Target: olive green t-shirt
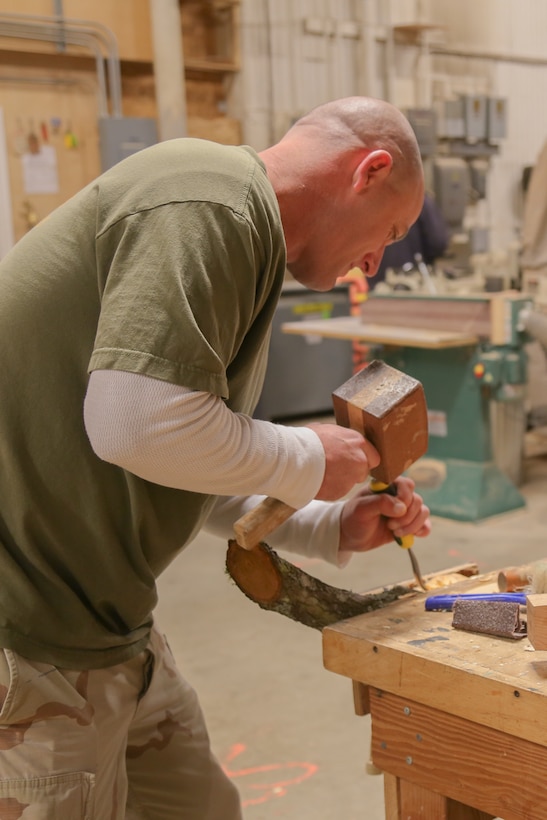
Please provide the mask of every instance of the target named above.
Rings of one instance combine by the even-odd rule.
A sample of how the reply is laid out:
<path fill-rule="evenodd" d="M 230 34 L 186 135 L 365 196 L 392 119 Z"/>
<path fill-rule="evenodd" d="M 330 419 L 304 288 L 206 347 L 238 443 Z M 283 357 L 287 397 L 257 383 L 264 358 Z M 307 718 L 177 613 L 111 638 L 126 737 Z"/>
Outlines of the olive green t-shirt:
<path fill-rule="evenodd" d="M 271 321 L 284 277 L 286 253 L 277 201 L 259 157 L 250 148 L 224 146 L 199 140 L 178 138 L 141 151 L 113 167 L 30 231 L 0 263 L 0 644 L 31 658 L 71 668 L 101 667 L 123 661 L 141 650 L 147 639 L 156 598 L 155 579 L 197 532 L 211 508 L 213 497 L 151 483 L 99 459 L 92 450 L 83 425 L 83 405 L 90 370 L 118 368 L 219 395 L 233 411 L 253 413 L 264 377 Z"/>

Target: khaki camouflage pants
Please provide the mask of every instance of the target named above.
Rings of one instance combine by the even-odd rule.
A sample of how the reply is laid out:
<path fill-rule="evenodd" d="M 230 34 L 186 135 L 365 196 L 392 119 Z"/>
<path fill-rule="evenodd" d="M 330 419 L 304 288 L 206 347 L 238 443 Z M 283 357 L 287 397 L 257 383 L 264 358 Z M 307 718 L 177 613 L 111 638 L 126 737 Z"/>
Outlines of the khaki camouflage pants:
<path fill-rule="evenodd" d="M 203 717 L 195 692 L 180 675 L 164 639 L 154 630 L 148 648 L 133 660 L 106 669 L 82 671 L 60 669 L 44 663 L 30 661 L 9 650 L 0 650 L 0 820 L 179 820 L 241 820 L 240 802 L 236 789 L 212 754 Z"/>

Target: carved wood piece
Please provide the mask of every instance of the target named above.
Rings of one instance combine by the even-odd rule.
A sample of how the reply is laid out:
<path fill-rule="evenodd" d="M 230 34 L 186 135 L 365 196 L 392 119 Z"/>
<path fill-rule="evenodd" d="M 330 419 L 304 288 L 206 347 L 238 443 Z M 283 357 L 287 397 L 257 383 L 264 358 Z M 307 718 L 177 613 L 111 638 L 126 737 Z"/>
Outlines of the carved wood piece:
<path fill-rule="evenodd" d="M 347 590 L 334 587 L 308 574 L 281 557 L 265 543 L 260 543 L 251 550 L 244 549 L 234 540 L 230 540 L 226 560 L 226 566 L 228 573 L 242 592 L 263 609 L 277 612 L 303 624 L 320 630 L 330 624 L 381 608 L 403 596 L 413 593 L 415 586 L 396 585 L 371 594 L 360 594 Z"/>

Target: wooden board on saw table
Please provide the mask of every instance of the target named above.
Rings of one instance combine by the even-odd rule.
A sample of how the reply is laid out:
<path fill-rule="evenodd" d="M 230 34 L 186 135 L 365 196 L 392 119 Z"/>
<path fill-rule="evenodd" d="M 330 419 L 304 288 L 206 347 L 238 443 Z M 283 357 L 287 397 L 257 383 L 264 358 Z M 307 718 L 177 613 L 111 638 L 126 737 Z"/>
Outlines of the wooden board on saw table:
<path fill-rule="evenodd" d="M 283 323 L 281 329 L 284 333 L 303 336 L 354 340 L 387 345 L 435 349 L 473 345 L 478 343 L 479 337 L 474 332 L 464 332 L 439 328 L 415 328 L 396 325 L 365 322 L 359 317 L 338 317 L 320 320 L 307 320 Z"/>

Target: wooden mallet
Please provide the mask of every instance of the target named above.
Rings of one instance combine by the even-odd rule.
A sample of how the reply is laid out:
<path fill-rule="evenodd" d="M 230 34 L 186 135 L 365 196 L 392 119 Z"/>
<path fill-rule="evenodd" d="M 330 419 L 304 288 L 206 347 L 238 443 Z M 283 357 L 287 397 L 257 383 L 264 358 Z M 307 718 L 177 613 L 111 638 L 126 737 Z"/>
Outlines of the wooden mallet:
<path fill-rule="evenodd" d="M 423 386 L 419 381 L 376 359 L 333 392 L 335 418 L 338 424 L 361 432 L 375 447 L 381 456 L 380 464 L 371 471 L 370 487 L 374 492 L 396 494 L 396 487 L 393 482 L 427 451 L 428 441 L 428 429 L 427 406 Z M 415 578 L 422 589 L 426 589 L 413 548 L 414 536 L 408 535 L 401 538 L 395 537 L 396 542 L 408 552 Z"/>
<path fill-rule="evenodd" d="M 333 403 L 336 422 L 341 425 L 361 432 L 378 450 L 381 460 L 379 466 L 370 472 L 374 480 L 371 485 L 373 490 L 381 492 L 394 492 L 392 482 L 426 452 L 428 441 L 427 409 L 423 387 L 420 382 L 383 362 L 375 360 L 352 377 L 333 393 Z M 276 499 L 266 498 L 263 502 L 235 522 L 234 531 L 238 545 L 251 550 L 270 533 L 287 520 L 296 510 Z M 415 557 L 411 550 L 413 536 L 397 539 L 400 545 L 408 549 L 416 579 L 422 587 L 423 583 Z"/>

